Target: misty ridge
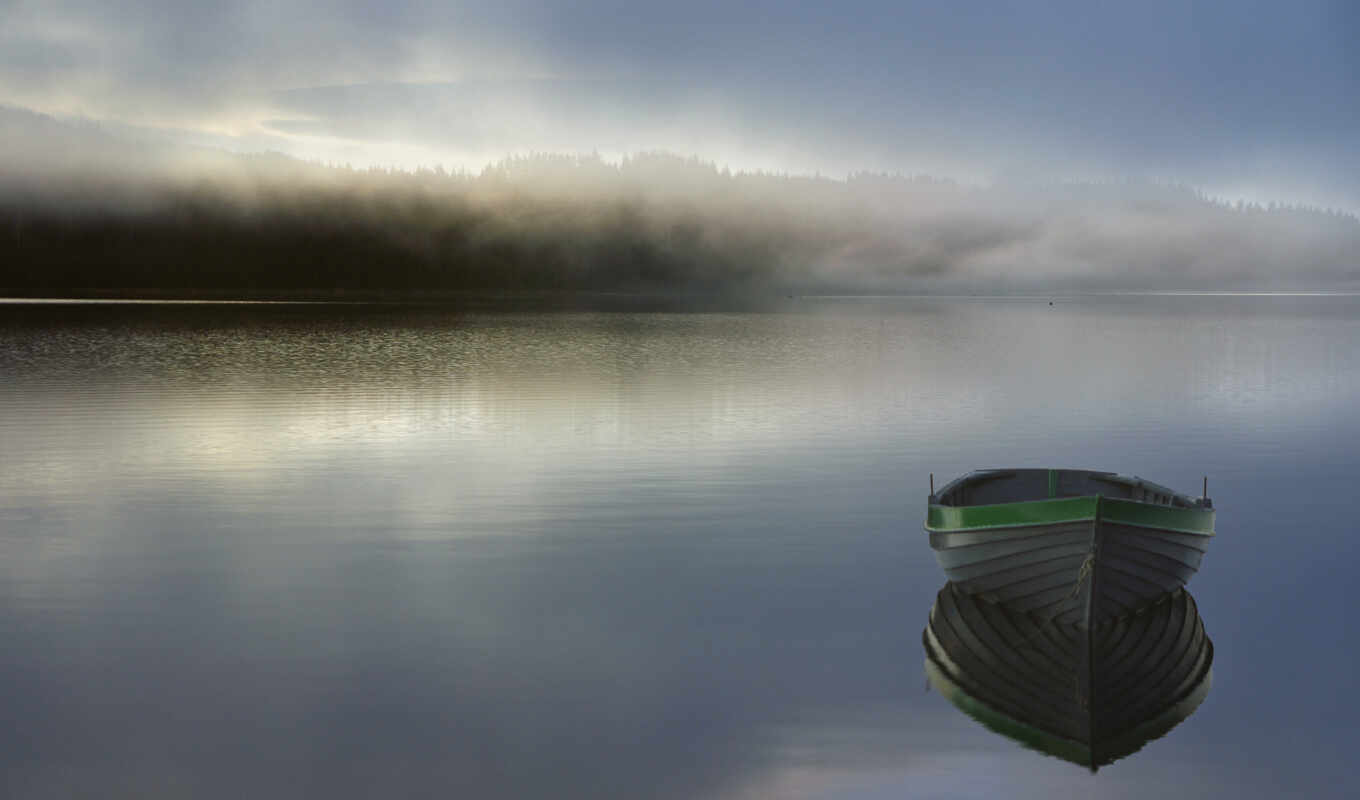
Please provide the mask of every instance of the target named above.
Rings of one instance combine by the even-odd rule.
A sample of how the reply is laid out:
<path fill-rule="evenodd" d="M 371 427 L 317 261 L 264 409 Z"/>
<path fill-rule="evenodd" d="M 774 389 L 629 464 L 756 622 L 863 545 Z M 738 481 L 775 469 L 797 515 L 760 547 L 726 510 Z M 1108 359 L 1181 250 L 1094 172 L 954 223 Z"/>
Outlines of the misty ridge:
<path fill-rule="evenodd" d="M 886 293 L 1057 290 L 1338 288 L 1360 285 L 1360 219 L 1322 209 L 1221 203 L 1187 186 L 1149 182 L 1007 183 L 978 188 L 935 178 L 856 174 L 845 179 L 731 171 L 695 158 L 643 152 L 612 163 L 592 154 L 511 156 L 476 173 L 425 168 L 410 171 L 314 164 L 277 154 L 245 155 L 130 138 L 16 109 L 0 109 L 0 290 L 12 294 L 186 294 L 314 296 L 480 292 Z"/>

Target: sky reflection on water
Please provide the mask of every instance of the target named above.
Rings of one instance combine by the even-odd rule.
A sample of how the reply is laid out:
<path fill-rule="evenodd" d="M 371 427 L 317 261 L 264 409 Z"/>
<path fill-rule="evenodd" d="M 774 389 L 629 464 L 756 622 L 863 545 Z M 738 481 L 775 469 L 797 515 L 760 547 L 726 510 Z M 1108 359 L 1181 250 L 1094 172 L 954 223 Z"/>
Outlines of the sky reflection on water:
<path fill-rule="evenodd" d="M 8 796 L 461 793 L 471 796 L 1044 796 L 1075 791 L 1101 796 L 1276 796 L 1289 790 L 1344 797 L 1357 782 L 1346 750 L 1355 730 L 1355 639 L 1346 590 L 1358 563 L 1347 506 L 1360 457 L 1360 298 L 1176 298 L 1013 301 L 924 300 L 802 303 L 777 314 L 487 313 L 304 308 L 0 307 L 0 703 L 18 724 L 0 728 L 0 770 Z M 976 467 L 1083 466 L 1137 474 L 1189 491 L 1208 473 L 1220 531 L 1192 587 L 1215 644 L 1214 690 L 1196 714 L 1163 739 L 1093 776 L 994 736 L 924 689 L 920 628 L 942 579 L 921 531 L 928 471 L 943 479 Z"/>

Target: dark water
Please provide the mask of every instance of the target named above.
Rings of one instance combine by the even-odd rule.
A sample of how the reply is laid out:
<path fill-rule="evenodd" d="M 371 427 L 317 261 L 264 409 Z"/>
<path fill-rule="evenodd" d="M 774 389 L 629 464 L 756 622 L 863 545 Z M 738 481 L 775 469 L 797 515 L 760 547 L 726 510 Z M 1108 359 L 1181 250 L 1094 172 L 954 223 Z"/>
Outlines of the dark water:
<path fill-rule="evenodd" d="M 590 797 L 1149 797 L 1351 796 L 1357 791 L 1357 514 L 1360 474 L 1360 299 L 1349 297 L 1144 297 L 1037 300 L 796 301 L 774 313 L 469 313 L 351 307 L 0 306 L 0 794 L 6 797 L 491 796 Z M 987 731 L 924 686 L 921 632 L 942 577 L 921 530 L 930 471 L 941 481 L 976 467 L 1078 466 L 1134 473 L 1194 494 L 1207 473 L 1219 531 L 1192 590 L 1215 650 L 1213 689 L 1197 712 L 1165 737 L 1094 775 Z"/>

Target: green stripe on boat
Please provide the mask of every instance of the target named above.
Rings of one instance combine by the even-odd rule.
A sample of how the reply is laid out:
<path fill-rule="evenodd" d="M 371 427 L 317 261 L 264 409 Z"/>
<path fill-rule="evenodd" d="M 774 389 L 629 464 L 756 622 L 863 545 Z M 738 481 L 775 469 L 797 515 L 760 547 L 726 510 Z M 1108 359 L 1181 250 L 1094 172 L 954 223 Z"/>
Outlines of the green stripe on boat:
<path fill-rule="evenodd" d="M 932 531 L 941 531 L 1023 526 L 1077 521 L 1095 518 L 1098 497 L 1090 496 L 992 505 L 958 506 L 930 505 L 925 529 Z"/>
<path fill-rule="evenodd" d="M 1100 513 L 1101 520 L 1119 524 L 1204 535 L 1214 535 L 1215 512 L 1211 509 L 1183 508 L 1170 507 L 1114 498 L 1101 498 Z"/>
<path fill-rule="evenodd" d="M 1029 526 L 1099 519 L 1112 523 L 1202 535 L 1212 535 L 1214 531 L 1214 511 L 1209 509 L 1186 509 L 1098 496 L 1079 497 L 974 506 L 929 505 L 925 529 L 933 532 L 1004 528 Z"/>

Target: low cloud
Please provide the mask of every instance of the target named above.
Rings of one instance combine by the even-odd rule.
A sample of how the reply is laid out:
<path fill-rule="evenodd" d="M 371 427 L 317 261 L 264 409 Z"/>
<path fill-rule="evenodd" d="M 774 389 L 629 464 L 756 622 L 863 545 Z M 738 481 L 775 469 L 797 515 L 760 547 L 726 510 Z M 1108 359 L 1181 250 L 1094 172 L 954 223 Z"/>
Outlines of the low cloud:
<path fill-rule="evenodd" d="M 597 156 L 534 156 L 507 159 L 478 173 L 346 169 L 306 163 L 282 156 L 242 156 L 209 149 L 152 145 L 14 110 L 1 116 L 11 148 L 0 178 L 6 260 L 0 283 L 15 290 L 106 289 L 301 291 L 335 289 L 387 291 L 544 290 L 849 293 L 1085 289 L 1290 288 L 1353 286 L 1360 277 L 1360 221 L 1349 215 L 1316 209 L 1227 204 L 1185 186 L 1147 182 L 1012 181 L 981 187 L 930 178 L 859 174 L 842 179 L 728 171 L 705 161 L 659 153 L 635 154 L 614 162 Z"/>

